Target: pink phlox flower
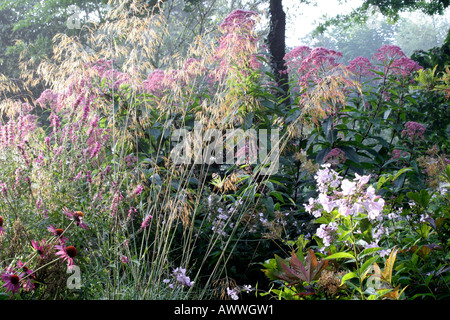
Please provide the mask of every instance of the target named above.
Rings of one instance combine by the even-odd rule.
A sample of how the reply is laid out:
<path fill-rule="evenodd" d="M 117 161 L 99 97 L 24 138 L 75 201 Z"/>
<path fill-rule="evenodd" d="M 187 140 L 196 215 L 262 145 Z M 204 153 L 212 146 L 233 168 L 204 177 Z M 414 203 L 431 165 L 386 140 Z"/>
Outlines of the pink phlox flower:
<path fill-rule="evenodd" d="M 320 193 L 318 199 L 318 201 L 322 206 L 325 211 L 329 213 L 333 210 L 336 205 L 336 202 L 330 197 L 323 193 Z"/>
<path fill-rule="evenodd" d="M 333 222 L 329 224 L 321 224 L 317 230 L 316 231 L 317 236 L 323 240 L 323 243 L 325 247 L 329 247 L 331 244 L 336 234 L 337 228 L 337 224 Z"/>
<path fill-rule="evenodd" d="M 367 184 L 369 182 L 371 175 L 363 175 L 361 176 L 357 173 L 355 173 L 355 179 L 357 182 L 358 187 L 360 188 Z"/>
<path fill-rule="evenodd" d="M 175 277 L 176 281 L 182 285 L 188 286 L 189 287 L 193 286 L 194 282 L 190 280 L 191 279 L 187 276 L 186 275 L 186 269 L 179 267 L 174 270 L 173 271 L 172 275 Z"/>
<path fill-rule="evenodd" d="M 353 195 L 356 191 L 356 183 L 348 180 L 349 179 L 344 179 L 341 184 L 342 193 L 344 196 L 348 196 Z"/>
<path fill-rule="evenodd" d="M 239 295 L 240 291 L 241 291 L 239 287 L 234 287 L 236 288 L 230 289 L 228 286 L 227 289 L 227 295 L 233 300 L 237 300 L 239 299 Z"/>

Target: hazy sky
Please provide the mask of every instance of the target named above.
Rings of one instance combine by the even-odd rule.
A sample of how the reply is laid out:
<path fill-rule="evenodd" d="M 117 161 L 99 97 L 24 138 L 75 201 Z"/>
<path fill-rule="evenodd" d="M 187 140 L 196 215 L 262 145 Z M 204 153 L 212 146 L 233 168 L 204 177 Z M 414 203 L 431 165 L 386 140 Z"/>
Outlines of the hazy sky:
<path fill-rule="evenodd" d="M 332 17 L 338 14 L 349 13 L 352 9 L 361 5 L 363 1 L 361 0 L 350 0 L 343 4 L 339 4 L 338 0 L 328 0 L 316 1 L 318 2 L 317 6 L 307 5 L 303 3 L 298 4 L 298 0 L 283 0 L 283 8 L 287 15 L 288 23 L 293 22 L 295 26 L 287 26 L 286 31 L 286 42 L 287 46 L 292 47 L 296 46 L 300 44 L 300 39 L 304 37 L 316 27 L 321 17 L 325 14 Z"/>

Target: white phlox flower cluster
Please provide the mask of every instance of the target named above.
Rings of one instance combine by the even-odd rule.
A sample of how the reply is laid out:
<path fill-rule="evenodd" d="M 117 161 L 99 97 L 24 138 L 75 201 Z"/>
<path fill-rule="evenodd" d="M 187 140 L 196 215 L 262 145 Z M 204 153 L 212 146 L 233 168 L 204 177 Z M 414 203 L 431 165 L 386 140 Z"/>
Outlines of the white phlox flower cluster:
<path fill-rule="evenodd" d="M 373 222 L 383 220 L 382 214 L 385 203 L 384 199 L 376 195 L 376 192 L 373 186 L 366 186 L 370 179 L 370 175 L 362 175 L 355 174 L 355 179 L 351 181 L 347 179 L 342 179 L 337 172 L 330 168 L 330 164 L 324 164 L 314 177 L 317 183 L 319 194 L 316 199 L 310 198 L 307 204 L 304 204 L 305 210 L 316 218 L 321 217 L 324 212 L 330 213 L 337 209 L 337 211 L 342 217 L 352 216 L 356 216 L 360 214 L 367 214 L 368 219 Z M 330 246 L 337 233 L 337 224 L 333 222 L 328 224 L 321 224 L 316 232 L 317 236 L 322 239 L 325 247 Z M 374 237 L 374 238 L 378 244 L 378 238 Z"/>

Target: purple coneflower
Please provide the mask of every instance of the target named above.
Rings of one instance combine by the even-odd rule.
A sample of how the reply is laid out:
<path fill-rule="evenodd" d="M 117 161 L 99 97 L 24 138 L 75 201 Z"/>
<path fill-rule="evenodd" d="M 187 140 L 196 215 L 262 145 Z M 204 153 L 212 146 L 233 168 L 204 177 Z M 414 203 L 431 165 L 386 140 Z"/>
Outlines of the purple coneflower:
<path fill-rule="evenodd" d="M 39 255 L 43 258 L 45 258 L 45 254 L 44 256 L 45 250 L 45 248 L 46 242 L 44 238 L 41 242 L 41 244 L 37 241 L 31 240 L 31 243 L 33 247 Z"/>
<path fill-rule="evenodd" d="M 59 228 L 55 228 L 55 227 L 51 225 L 47 228 L 51 233 L 59 238 L 60 243 L 64 244 L 68 239 L 68 238 L 64 236 L 64 230 Z"/>
<path fill-rule="evenodd" d="M 3 217 L 0 216 L 0 234 L 1 236 L 4 232 L 3 224 L 4 222 Z"/>
<path fill-rule="evenodd" d="M 88 228 L 85 222 L 83 221 L 84 215 L 82 211 L 73 211 L 69 210 L 66 208 L 64 208 L 63 212 L 69 219 L 74 220 L 76 225 L 88 230 Z"/>
<path fill-rule="evenodd" d="M 18 260 L 17 265 L 18 268 L 21 268 L 24 274 L 24 276 L 26 276 L 25 282 L 23 284 L 23 288 L 28 292 L 34 289 L 36 287 L 35 286 L 31 279 L 34 279 L 34 276 L 33 271 L 28 268 L 25 264 L 26 263 L 22 263 L 21 260 Z"/>
<path fill-rule="evenodd" d="M 55 248 L 60 251 L 58 251 L 57 250 L 56 255 L 59 255 L 61 259 L 68 262 L 68 265 L 69 267 L 75 264 L 73 258 L 77 255 L 77 251 L 75 247 L 73 246 L 67 246 L 67 247 L 63 244 L 59 245 L 55 245 Z"/>
<path fill-rule="evenodd" d="M 7 292 L 18 293 L 20 289 L 20 283 L 22 279 L 23 275 L 23 272 L 22 274 L 18 274 L 14 273 L 12 269 L 7 269 L 6 271 L 1 274 L 1 278 L 4 283 L 4 287 L 6 288 Z"/>

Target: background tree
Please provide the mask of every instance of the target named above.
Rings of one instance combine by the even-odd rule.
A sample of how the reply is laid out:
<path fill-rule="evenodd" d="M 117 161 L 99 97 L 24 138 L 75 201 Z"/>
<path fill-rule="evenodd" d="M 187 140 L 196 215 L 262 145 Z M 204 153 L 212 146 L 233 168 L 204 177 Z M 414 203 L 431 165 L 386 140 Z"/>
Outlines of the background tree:
<path fill-rule="evenodd" d="M 270 55 L 270 59 L 272 71 L 279 88 L 283 90 L 285 96 L 287 96 L 289 87 L 288 82 L 289 82 L 287 73 L 282 73 L 279 71 L 285 71 L 286 69 L 284 58 L 286 51 L 285 35 L 286 29 L 286 13 L 283 11 L 282 0 L 270 0 L 270 29 L 267 40 Z"/>
<path fill-rule="evenodd" d="M 347 14 L 336 15 L 335 17 L 328 19 L 317 27 L 316 32 L 322 32 L 330 26 L 344 22 L 351 23 L 351 24 L 365 22 L 374 14 L 378 11 L 384 16 L 395 22 L 400 18 L 402 12 L 407 12 L 420 11 L 429 16 L 437 15 L 443 15 L 445 11 L 450 5 L 450 0 L 411 1 L 409 0 L 364 0 L 362 4 Z M 344 5 L 349 0 L 343 0 L 339 2 Z"/>
<path fill-rule="evenodd" d="M 2 74 L 22 88 L 15 96 L 23 101 L 37 98 L 46 86 L 42 83 L 36 83 L 31 86 L 26 86 L 27 82 L 33 74 L 42 59 L 50 57 L 53 49 L 53 37 L 59 33 L 80 37 L 82 41 L 91 21 L 96 22 L 102 22 L 107 8 L 107 0 L 69 0 L 59 1 L 53 0 L 49 1 L 29 0 L 7 0 L 0 3 L 0 22 L 2 29 L 0 37 L 0 73 Z M 68 24 L 68 20 L 71 16 L 79 21 L 79 28 L 77 24 L 72 25 Z"/>
<path fill-rule="evenodd" d="M 320 46 L 333 49 L 343 53 L 345 63 L 357 56 L 362 56 L 370 58 L 382 45 L 389 44 L 395 44 L 402 48 L 406 55 L 411 56 L 413 52 L 420 49 L 425 50 L 438 46 L 444 42 L 448 25 L 448 19 L 438 16 L 431 17 L 421 13 L 415 13 L 407 16 L 406 15 L 399 18 L 396 23 L 392 23 L 385 17 L 380 15 L 376 19 L 372 18 L 364 23 L 360 23 L 340 22 L 328 28 L 322 33 L 313 33 L 309 37 L 304 39 L 305 44 L 313 46 Z"/>

